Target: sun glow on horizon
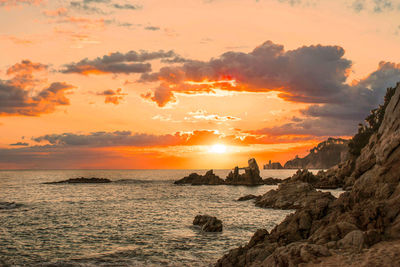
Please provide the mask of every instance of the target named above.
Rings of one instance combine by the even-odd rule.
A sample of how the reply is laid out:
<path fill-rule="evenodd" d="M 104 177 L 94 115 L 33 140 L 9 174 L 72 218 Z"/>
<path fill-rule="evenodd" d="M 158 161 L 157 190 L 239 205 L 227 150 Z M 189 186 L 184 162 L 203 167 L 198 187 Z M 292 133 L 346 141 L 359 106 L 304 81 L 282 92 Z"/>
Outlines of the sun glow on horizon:
<path fill-rule="evenodd" d="M 220 154 L 226 153 L 227 148 L 226 147 L 225 145 L 221 144 L 216 144 L 212 146 L 211 147 L 209 151 L 209 153 L 213 153 Z"/>

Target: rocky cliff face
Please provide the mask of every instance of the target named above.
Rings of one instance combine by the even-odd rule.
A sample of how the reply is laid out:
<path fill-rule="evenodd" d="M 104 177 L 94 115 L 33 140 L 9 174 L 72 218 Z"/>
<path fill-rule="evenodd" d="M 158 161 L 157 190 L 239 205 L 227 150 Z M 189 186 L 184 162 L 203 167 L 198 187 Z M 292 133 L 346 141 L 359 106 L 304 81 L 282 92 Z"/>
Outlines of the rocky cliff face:
<path fill-rule="evenodd" d="M 318 144 L 317 146 L 310 150 L 310 153 L 306 157 L 302 158 L 297 158 L 290 160 L 285 163 L 284 168 L 289 169 L 327 169 L 332 167 L 336 165 L 342 161 L 346 160 L 348 148 L 348 140 L 331 138 L 327 140 Z"/>
<path fill-rule="evenodd" d="M 217 266 L 296 266 L 303 263 L 313 264 L 318 263 L 325 267 L 333 257 L 337 259 L 346 255 L 361 253 L 368 255 L 370 250 L 374 252 L 377 259 L 384 257 L 378 253 L 386 253 L 384 248 L 389 249 L 386 244 L 399 243 L 400 239 L 400 84 L 398 84 L 394 94 L 386 108 L 384 118 L 377 132 L 372 135 L 367 145 L 361 151 L 361 155 L 354 161 L 354 167 L 347 170 L 354 179 L 354 184 L 351 191 L 342 194 L 338 199 L 324 198 L 317 198 L 309 201 L 286 219 L 269 233 L 265 230 L 258 230 L 246 246 L 234 249 L 218 261 Z M 345 172 L 341 168 L 337 168 L 332 174 Z M 400 246 L 396 246 L 395 256 L 400 254 Z M 383 260 L 375 265 L 381 265 Z M 337 262 L 335 266 L 342 266 Z"/>

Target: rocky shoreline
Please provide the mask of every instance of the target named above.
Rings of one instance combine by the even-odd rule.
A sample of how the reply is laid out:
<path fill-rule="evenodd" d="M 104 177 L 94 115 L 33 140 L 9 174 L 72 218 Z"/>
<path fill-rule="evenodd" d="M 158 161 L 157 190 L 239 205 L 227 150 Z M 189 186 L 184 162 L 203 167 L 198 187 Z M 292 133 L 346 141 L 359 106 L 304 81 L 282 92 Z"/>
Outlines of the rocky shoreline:
<path fill-rule="evenodd" d="M 377 266 L 396 266 L 400 264 L 400 126 L 400 82 L 396 88 L 389 89 L 383 108 L 384 115 L 366 145 L 362 147 L 359 155 L 355 154 L 346 161 L 327 171 L 313 175 L 305 171 L 300 171 L 288 181 L 280 185 L 278 189 L 270 191 L 260 197 L 256 197 L 256 204 L 264 207 L 297 209 L 295 213 L 288 216 L 270 232 L 264 229 L 257 230 L 247 245 L 232 249 L 217 262 L 215 266 L 296 266 L 300 265 L 337 266 L 352 265 Z M 348 190 L 336 199 L 329 193 L 316 192 L 315 187 L 324 188 L 332 188 L 343 187 Z M 393 95 L 387 96 L 392 89 Z"/>

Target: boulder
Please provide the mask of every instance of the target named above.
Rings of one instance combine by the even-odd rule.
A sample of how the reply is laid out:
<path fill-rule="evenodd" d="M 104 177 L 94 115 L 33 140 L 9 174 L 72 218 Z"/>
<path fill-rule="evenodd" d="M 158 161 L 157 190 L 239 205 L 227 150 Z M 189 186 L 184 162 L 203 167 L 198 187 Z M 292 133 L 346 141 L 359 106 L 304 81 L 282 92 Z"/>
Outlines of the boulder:
<path fill-rule="evenodd" d="M 174 182 L 174 184 L 181 184 L 202 185 L 220 185 L 225 184 L 224 180 L 219 177 L 213 173 L 213 170 L 208 170 L 205 175 L 200 175 L 196 173 L 193 173 L 188 176 Z"/>
<path fill-rule="evenodd" d="M 207 215 L 197 215 L 194 220 L 192 225 L 196 225 L 201 226 L 202 231 L 209 232 L 222 232 L 223 227 L 222 225 L 222 221 L 218 219 L 215 217 Z"/>
<path fill-rule="evenodd" d="M 285 181 L 286 181 L 286 179 L 284 180 L 278 178 L 268 177 L 270 178 L 263 179 L 263 184 L 266 185 L 276 185 L 281 183 Z"/>

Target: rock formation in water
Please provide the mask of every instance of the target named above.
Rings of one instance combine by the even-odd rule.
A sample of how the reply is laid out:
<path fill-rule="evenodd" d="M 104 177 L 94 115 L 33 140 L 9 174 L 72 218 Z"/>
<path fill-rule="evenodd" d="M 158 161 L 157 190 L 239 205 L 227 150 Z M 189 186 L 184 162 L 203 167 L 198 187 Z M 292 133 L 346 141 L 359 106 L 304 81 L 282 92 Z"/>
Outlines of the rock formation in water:
<path fill-rule="evenodd" d="M 23 204 L 14 202 L 0 202 L 0 210 L 5 210 L 18 208 L 22 206 L 23 206 Z"/>
<path fill-rule="evenodd" d="M 89 178 L 82 177 L 78 178 L 71 178 L 71 179 L 54 182 L 47 182 L 43 184 L 66 184 L 64 183 L 71 184 L 90 183 L 111 183 L 112 181 L 108 179 L 104 178 Z"/>
<path fill-rule="evenodd" d="M 181 184 L 202 185 L 218 185 L 225 184 L 225 181 L 213 173 L 213 170 L 208 170 L 205 175 L 200 175 L 196 173 L 193 173 L 181 179 L 174 182 L 174 184 Z"/>
<path fill-rule="evenodd" d="M 215 217 L 207 215 L 197 215 L 194 220 L 192 225 L 196 225 L 201 226 L 202 231 L 209 232 L 222 232 L 223 227 L 222 225 L 222 221 L 218 219 Z"/>
<path fill-rule="evenodd" d="M 262 196 L 258 196 L 250 194 L 248 195 L 246 195 L 237 199 L 237 201 L 245 201 L 249 200 L 256 199 L 260 198 Z"/>
<path fill-rule="evenodd" d="M 303 158 L 296 157 L 295 159 L 287 161 L 284 165 L 284 169 L 327 169 L 332 167 L 347 159 L 348 155 L 348 140 L 331 138 L 328 138 L 326 141 L 319 143 L 316 147 L 312 148 L 307 156 Z"/>
<path fill-rule="evenodd" d="M 386 107 L 382 121 L 376 132 L 372 133 L 366 145 L 361 149 L 360 154 L 354 161 L 354 166 L 349 177 L 354 177 L 354 183 L 350 192 L 344 192 L 338 199 L 324 198 L 318 198 L 308 202 L 294 213 L 290 215 L 270 232 L 263 230 L 257 231 L 247 245 L 232 250 L 218 261 L 216 266 L 295 266 L 305 263 L 314 264 L 340 266 L 347 265 L 340 261 L 351 255 L 370 255 L 374 253 L 373 258 L 362 259 L 367 266 L 383 266 L 385 262 L 391 265 L 399 263 L 400 245 L 400 84 L 398 84 L 394 94 Z M 330 175 L 342 174 L 343 170 L 340 166 Z M 391 262 L 386 255 L 395 255 Z"/>
<path fill-rule="evenodd" d="M 263 168 L 264 169 L 283 169 L 283 167 L 280 162 L 271 162 L 271 160 L 269 160 L 269 163 L 264 165 Z"/>
<path fill-rule="evenodd" d="M 242 185 L 251 186 L 267 184 L 276 184 L 281 180 L 273 178 L 268 178 L 264 181 L 260 176 L 260 171 L 257 163 L 255 159 L 251 158 L 248 162 L 248 167 L 241 168 L 235 167 L 233 171 L 230 172 L 225 180 L 222 179 L 214 174 L 213 170 L 209 170 L 205 175 L 200 175 L 196 173 L 193 173 L 188 176 L 174 182 L 174 184 L 180 184 L 203 185 L 223 185 L 221 184 L 230 185 Z M 244 173 L 240 175 L 239 170 L 244 168 Z"/>
<path fill-rule="evenodd" d="M 234 170 L 229 173 L 226 179 L 226 183 L 232 185 L 249 185 L 251 186 L 256 185 L 260 185 L 265 184 L 260 176 L 260 171 L 257 163 L 255 159 L 253 158 L 252 158 L 248 160 L 248 167 L 243 168 L 235 167 Z M 239 169 L 244 169 L 245 173 L 241 174 L 239 174 Z"/>

